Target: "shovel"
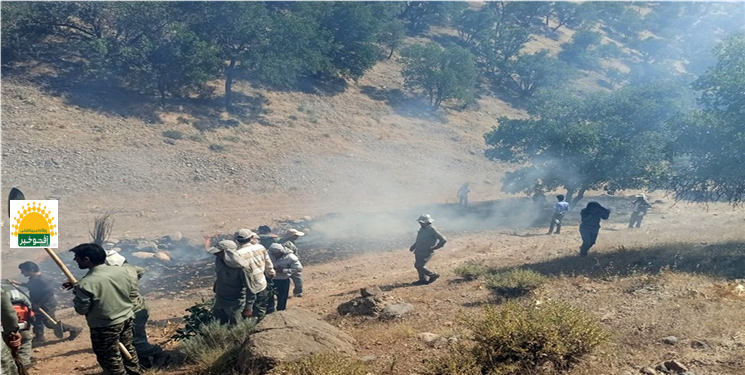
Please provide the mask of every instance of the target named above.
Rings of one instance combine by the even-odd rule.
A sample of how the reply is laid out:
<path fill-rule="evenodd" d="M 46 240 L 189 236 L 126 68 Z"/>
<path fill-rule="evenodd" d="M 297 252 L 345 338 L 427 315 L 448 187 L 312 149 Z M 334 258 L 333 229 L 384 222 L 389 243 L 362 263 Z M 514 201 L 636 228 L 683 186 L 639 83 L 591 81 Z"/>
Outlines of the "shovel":
<path fill-rule="evenodd" d="M 58 339 L 62 339 L 64 334 L 62 323 L 61 321 L 57 321 L 53 318 L 43 309 L 39 307 L 37 310 L 43 315 L 54 325 L 53 330 L 54 334 Z M 11 283 L 12 286 L 27 298 L 30 300 L 30 297 L 23 291 L 14 284 Z"/>
<path fill-rule="evenodd" d="M 54 250 L 49 248 L 44 249 L 52 259 L 58 266 L 68 279 L 73 285 L 77 283 L 76 279 L 69 270 L 66 266 L 57 255 Z M 25 200 L 25 195 L 18 189 L 14 187 L 10 191 L 8 199 L 8 207 L 10 207 L 10 200 Z M 132 360 L 132 355 L 122 343 L 118 342 L 119 347 L 122 354 L 127 360 Z M 55 322 L 51 318 L 50 321 Z M 9 217 L 10 215 L 10 208 L 9 210 Z M 57 333 L 55 330 L 55 336 Z"/>

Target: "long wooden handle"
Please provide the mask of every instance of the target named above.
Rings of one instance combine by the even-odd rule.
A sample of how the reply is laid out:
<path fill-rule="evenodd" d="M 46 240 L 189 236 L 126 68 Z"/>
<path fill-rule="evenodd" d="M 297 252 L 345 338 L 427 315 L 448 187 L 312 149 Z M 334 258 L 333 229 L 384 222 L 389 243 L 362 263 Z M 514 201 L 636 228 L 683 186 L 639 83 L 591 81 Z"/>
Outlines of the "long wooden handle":
<path fill-rule="evenodd" d="M 78 283 L 76 279 L 58 256 L 55 251 L 49 248 L 45 248 L 45 250 L 62 271 L 72 284 Z M 125 346 L 119 341 L 119 347 L 122 354 L 127 360 L 131 360 L 132 356 Z"/>

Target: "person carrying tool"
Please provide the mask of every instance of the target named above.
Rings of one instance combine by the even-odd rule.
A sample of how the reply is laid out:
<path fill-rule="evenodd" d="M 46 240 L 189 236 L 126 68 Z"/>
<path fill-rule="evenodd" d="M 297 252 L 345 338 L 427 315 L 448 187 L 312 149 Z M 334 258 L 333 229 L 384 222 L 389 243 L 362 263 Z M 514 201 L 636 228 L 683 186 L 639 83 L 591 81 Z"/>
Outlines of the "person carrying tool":
<path fill-rule="evenodd" d="M 133 344 L 137 351 L 138 357 L 140 364 L 143 368 L 152 368 L 155 362 L 161 362 L 166 358 L 161 358 L 164 350 L 158 345 L 151 344 L 148 340 L 146 329 L 146 325 L 149 318 L 149 309 L 145 300 L 139 292 L 139 281 L 146 271 L 143 267 L 136 266 L 128 263 L 124 257 L 115 251 L 109 249 L 105 263 L 110 266 L 116 266 L 121 267 L 129 272 L 131 276 L 136 278 L 138 281 L 137 289 L 131 297 L 135 305 L 134 310 L 134 323 Z"/>
<path fill-rule="evenodd" d="M 72 289 L 74 294 L 73 304 L 76 312 L 85 316 L 90 332 L 92 347 L 99 364 L 108 375 L 142 375 L 136 350 L 133 344 L 134 306 L 131 296 L 137 292 L 137 279 L 121 267 L 114 267 L 105 265 L 107 254 L 100 245 L 93 243 L 84 243 L 69 250 L 75 254 L 74 259 L 80 269 L 88 269 L 87 274 L 74 284 L 70 281 L 63 283 L 63 287 L 68 290 Z M 120 342 L 130 355 L 132 359 L 123 358 L 120 348 Z"/>
<path fill-rule="evenodd" d="M 1 309 L 2 339 L 0 342 L 1 362 L 1 369 L 0 373 L 4 375 L 12 375 L 27 374 L 21 362 L 16 360 L 18 357 L 18 351 L 21 345 L 22 336 L 19 331 L 19 327 L 17 314 L 10 300 L 9 293 L 3 290 L 2 293 Z"/>
<path fill-rule="evenodd" d="M 35 315 L 32 309 L 32 304 L 29 297 L 23 293 L 16 287 L 6 285 L 2 285 L 2 291 L 8 294 L 11 303 L 16 313 L 18 320 L 19 332 L 21 335 L 21 345 L 18 350 L 18 356 L 26 369 L 32 368 L 32 336 L 30 331 L 32 322 L 35 320 Z"/>
<path fill-rule="evenodd" d="M 45 316 L 47 315 L 55 320 L 55 313 L 57 305 L 54 282 L 41 273 L 37 264 L 29 261 L 22 263 L 18 267 L 23 275 L 29 279 L 26 283 L 20 283 L 14 280 L 8 280 L 9 283 L 15 286 L 24 287 L 28 289 L 33 311 L 36 318 L 33 324 L 33 329 L 34 337 L 32 343 L 35 345 L 45 342 L 44 328 L 55 329 L 55 324 Z M 62 323 L 60 323 L 63 332 L 69 332 L 68 340 L 74 340 L 82 332 L 82 328 Z M 40 309 L 47 313 L 45 314 L 41 313 Z"/>

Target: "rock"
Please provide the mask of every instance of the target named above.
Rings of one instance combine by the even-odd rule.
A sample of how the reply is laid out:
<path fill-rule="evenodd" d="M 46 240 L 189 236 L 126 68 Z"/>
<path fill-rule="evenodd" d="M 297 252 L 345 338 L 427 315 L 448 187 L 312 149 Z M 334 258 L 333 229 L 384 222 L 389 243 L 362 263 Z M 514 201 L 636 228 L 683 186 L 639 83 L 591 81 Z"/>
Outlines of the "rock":
<path fill-rule="evenodd" d="M 712 348 L 706 343 L 698 340 L 692 340 L 690 344 L 691 348 L 695 349 L 704 350 Z"/>
<path fill-rule="evenodd" d="M 359 297 L 341 304 L 337 307 L 337 311 L 340 315 L 365 316 L 377 316 L 382 312 L 385 306 L 381 299 L 378 297 Z"/>
<path fill-rule="evenodd" d="M 417 334 L 417 338 L 421 341 L 426 343 L 430 343 L 435 341 L 442 337 L 436 334 L 427 332 L 424 332 L 422 333 Z"/>
<path fill-rule="evenodd" d="M 150 241 L 139 241 L 136 247 L 137 252 L 138 251 L 153 252 L 153 253 L 158 251 L 158 247 L 157 246 L 154 242 Z"/>
<path fill-rule="evenodd" d="M 255 332 L 250 335 L 247 341 L 241 348 L 237 356 L 238 360 L 237 367 L 241 373 L 251 373 L 258 366 L 266 365 L 272 367 L 280 363 L 297 361 L 317 353 L 336 352 L 345 353 L 351 355 L 355 353 L 354 345 L 356 341 L 350 336 L 320 319 L 315 313 L 298 307 L 291 307 L 286 310 L 267 315 L 256 327 Z"/>
<path fill-rule="evenodd" d="M 665 361 L 664 366 L 670 371 L 672 371 L 676 373 L 681 373 L 686 372 L 688 371 L 687 367 L 678 361 L 677 360 L 674 360 L 670 361 Z"/>
<path fill-rule="evenodd" d="M 160 252 L 156 252 L 154 255 L 155 258 L 163 262 L 170 262 L 171 260 L 170 256 L 165 252 L 161 251 Z"/>
<path fill-rule="evenodd" d="M 662 364 L 658 364 L 655 368 L 656 371 L 660 372 L 665 373 L 665 374 L 669 372 L 668 368 L 663 364 L 665 363 L 660 363 Z"/>
<path fill-rule="evenodd" d="M 660 339 L 660 341 L 662 343 L 670 345 L 674 345 L 678 342 L 678 338 L 674 336 L 670 336 Z"/>
<path fill-rule="evenodd" d="M 361 288 L 360 291 L 362 297 L 370 297 L 379 296 L 383 294 L 382 290 L 377 286 L 373 286 L 369 287 Z"/>
<path fill-rule="evenodd" d="M 399 304 L 392 304 L 386 305 L 383 309 L 382 313 L 380 314 L 380 318 L 384 320 L 391 320 L 400 318 L 414 310 L 413 304 L 407 303 L 401 303 Z"/>
<path fill-rule="evenodd" d="M 177 231 L 167 235 L 168 240 L 172 242 L 180 242 L 183 237 L 181 232 Z"/>
<path fill-rule="evenodd" d="M 155 253 L 139 251 L 135 252 L 132 252 L 131 255 L 138 258 L 144 259 L 153 258 L 155 255 Z"/>
<path fill-rule="evenodd" d="M 649 375 L 657 375 L 657 372 L 653 369 L 649 367 L 645 367 L 640 370 L 641 375 L 642 374 Z"/>
<path fill-rule="evenodd" d="M 377 359 L 377 356 L 373 355 L 367 355 L 360 357 L 360 359 L 361 361 L 366 363 L 373 362 Z"/>

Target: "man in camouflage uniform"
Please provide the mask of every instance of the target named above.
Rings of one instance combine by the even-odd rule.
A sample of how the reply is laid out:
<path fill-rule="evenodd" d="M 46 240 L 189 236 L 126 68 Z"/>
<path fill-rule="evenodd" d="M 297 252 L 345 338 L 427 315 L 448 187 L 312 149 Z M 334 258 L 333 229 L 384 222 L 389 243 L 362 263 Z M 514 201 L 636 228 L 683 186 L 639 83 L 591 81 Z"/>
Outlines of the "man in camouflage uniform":
<path fill-rule="evenodd" d="M 18 318 L 15 309 L 12 305 L 9 294 L 2 290 L 1 310 L 2 336 L 0 352 L 1 354 L 1 369 L 0 373 L 4 375 L 19 375 L 19 370 L 13 357 L 13 352 L 17 352 L 21 345 L 22 336 L 19 332 Z"/>
<path fill-rule="evenodd" d="M 291 227 L 285 234 L 282 239 L 278 242 L 288 249 L 292 251 L 293 254 L 299 258 L 298 249 L 294 242 L 306 234 L 297 230 Z M 298 273 L 296 274 L 292 274 L 290 277 L 293 283 L 293 297 L 303 297 L 303 280 L 302 273 Z M 269 248 L 265 246 L 267 249 Z"/>
<path fill-rule="evenodd" d="M 146 328 L 147 321 L 149 320 L 149 310 L 145 300 L 139 292 L 139 281 L 146 271 L 143 267 L 136 266 L 128 263 L 124 257 L 114 250 L 107 251 L 106 265 L 121 267 L 127 271 L 130 275 L 138 280 L 137 288 L 133 292 L 131 298 L 134 304 L 134 323 L 133 344 L 136 349 L 141 366 L 145 368 L 149 368 L 153 366 L 153 359 L 159 359 L 163 352 L 160 346 L 149 343 Z"/>
<path fill-rule="evenodd" d="M 134 312 L 134 304 L 131 297 L 137 293 L 137 279 L 123 268 L 105 265 L 107 254 L 100 245 L 94 243 L 80 244 L 69 251 L 75 254 L 74 259 L 80 269 L 88 269 L 87 273 L 74 285 L 69 282 L 62 284 L 67 289 L 72 289 L 74 294 L 73 304 L 76 312 L 85 316 L 90 332 L 92 347 L 99 364 L 108 375 L 142 375 L 136 349 L 133 344 Z M 123 358 L 119 345 L 120 341 L 133 358 L 129 359 Z"/>
<path fill-rule="evenodd" d="M 413 284 L 416 285 L 423 285 L 431 283 L 438 279 L 440 275 L 431 270 L 426 267 L 427 262 L 430 260 L 434 252 L 444 246 L 446 242 L 446 238 L 432 225 L 433 220 L 429 214 L 423 214 L 418 219 L 420 226 L 415 243 L 410 247 L 410 251 L 415 253 L 415 263 L 414 265 L 417 270 L 420 279 Z"/>
<path fill-rule="evenodd" d="M 25 321 L 21 321 L 19 312 L 17 314 L 18 318 L 19 332 L 21 335 L 21 345 L 18 350 L 18 355 L 26 370 L 32 366 L 32 354 L 33 350 L 32 345 L 32 337 L 30 329 L 33 319 L 30 315 L 25 317 Z M 19 305 L 26 306 L 28 311 L 30 312 L 32 304 L 28 296 L 10 286 L 2 285 L 2 291 L 9 294 L 11 305 Z"/>
<path fill-rule="evenodd" d="M 222 240 L 214 247 L 207 247 L 206 252 L 215 255 L 215 262 L 216 278 L 213 288 L 215 298 L 212 310 L 213 317 L 223 324 L 233 325 L 241 320 L 252 316 L 252 300 L 248 299 L 247 290 L 248 281 L 242 260 L 236 253 L 237 245 L 232 240 Z"/>

